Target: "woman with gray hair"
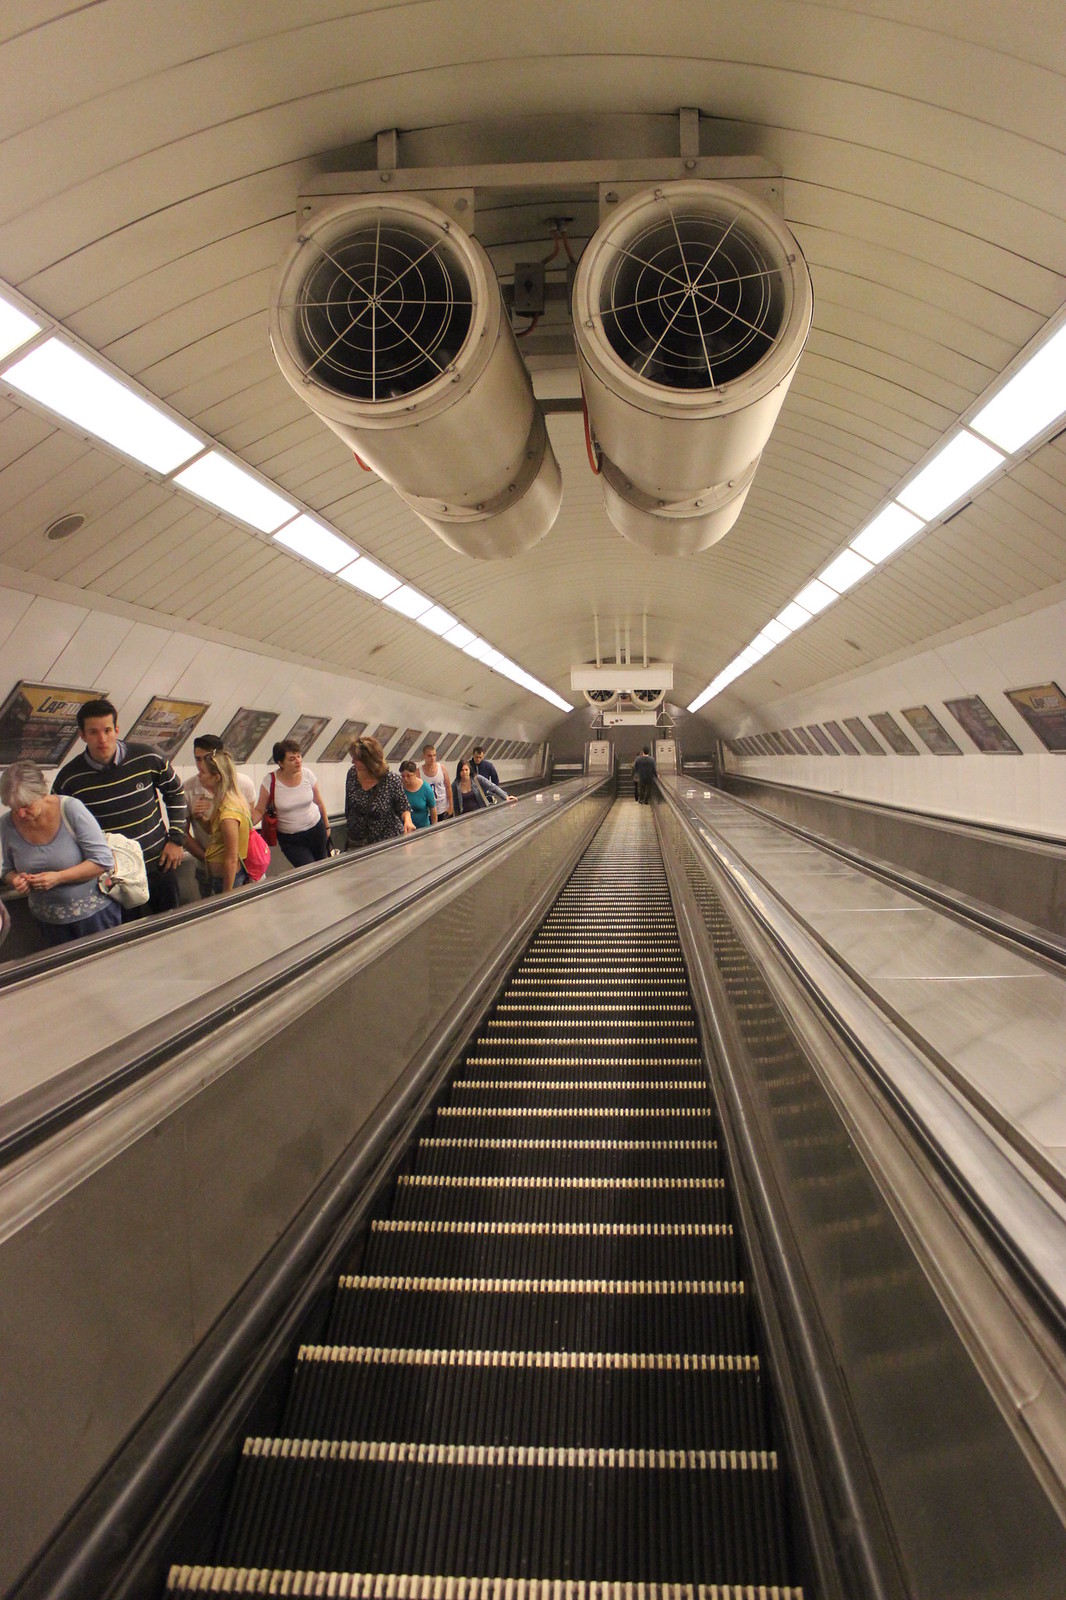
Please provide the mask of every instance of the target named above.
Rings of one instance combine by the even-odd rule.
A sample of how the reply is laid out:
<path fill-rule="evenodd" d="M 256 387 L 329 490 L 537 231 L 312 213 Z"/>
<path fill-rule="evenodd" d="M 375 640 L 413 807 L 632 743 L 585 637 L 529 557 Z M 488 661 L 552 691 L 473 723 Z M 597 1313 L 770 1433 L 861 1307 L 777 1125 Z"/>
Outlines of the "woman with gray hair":
<path fill-rule="evenodd" d="M 28 905 L 48 944 L 57 944 L 117 926 L 121 920 L 121 907 L 101 892 L 97 880 L 114 867 L 114 858 L 98 823 L 81 800 L 50 794 L 44 774 L 36 763 L 18 760 L 0 774 L 0 802 L 11 808 L 0 817 L 0 877 L 18 893 L 28 893 Z"/>

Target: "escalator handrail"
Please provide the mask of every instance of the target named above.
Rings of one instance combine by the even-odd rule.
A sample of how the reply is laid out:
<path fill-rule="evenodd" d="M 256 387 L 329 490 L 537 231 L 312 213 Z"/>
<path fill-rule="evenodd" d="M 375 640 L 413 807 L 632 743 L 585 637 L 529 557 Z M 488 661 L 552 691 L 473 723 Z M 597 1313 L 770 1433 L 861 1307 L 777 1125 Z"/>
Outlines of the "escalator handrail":
<path fill-rule="evenodd" d="M 1009 1155 L 1000 1129 L 991 1128 L 983 1110 L 965 1095 L 961 1084 L 944 1082 L 944 1066 L 896 1027 L 891 1017 L 826 950 L 804 923 L 702 819 L 662 785 L 659 792 L 680 817 L 698 857 L 711 862 L 732 884 L 761 930 L 823 1015 L 827 1016 L 911 1128 L 938 1167 L 1034 1293 L 1062 1335 L 1066 1337 L 1066 1251 L 1062 1249 L 1066 1210 L 1038 1171 Z"/>
<path fill-rule="evenodd" d="M 389 920 L 398 917 L 430 893 L 450 884 L 458 888 L 463 878 L 518 840 L 545 828 L 601 786 L 602 782 L 582 780 L 567 795 L 557 793 L 551 806 L 523 808 L 520 803 L 507 814 L 513 820 L 490 840 L 481 840 L 407 884 L 380 897 L 369 910 L 365 906 L 296 947 L 249 968 L 247 972 L 154 1021 L 131 1031 L 117 1047 L 114 1043 L 43 1082 L 7 1106 L 0 1106 L 0 1169 L 146 1075 L 176 1052 L 209 1035 L 218 1025 L 300 978 L 341 950 L 377 934 Z M 412 843 L 409 835 L 300 872 L 300 880 L 317 871 L 357 869 L 387 849 Z M 143 931 L 163 939 L 187 926 L 190 917 L 178 914 Z M 206 911 L 226 912 L 260 890 L 258 885 L 235 901 L 207 904 Z M 292 885 L 293 873 L 269 886 L 276 892 Z M 19 977 L 42 976 L 36 962 L 32 972 Z M 103 954 L 100 942 L 86 956 Z"/>
<path fill-rule="evenodd" d="M 137 941 L 206 916 L 223 914 L 252 897 L 263 898 L 280 893 L 306 881 L 309 876 L 350 869 L 354 861 L 378 856 L 382 851 L 410 847 L 426 830 L 421 830 L 417 836 L 405 835 L 364 847 L 357 852 L 342 851 L 338 856 L 243 886 L 238 901 L 229 896 L 215 896 L 185 905 L 171 912 L 126 923 L 111 931 L 23 957 L 0 968 L 0 991 L 23 981 L 94 956 L 104 947 L 112 948 Z M 477 823 L 478 815 L 449 819 L 438 826 L 450 828 L 460 821 Z M 530 791 L 517 799 L 518 806 L 534 797 L 537 791 Z"/>

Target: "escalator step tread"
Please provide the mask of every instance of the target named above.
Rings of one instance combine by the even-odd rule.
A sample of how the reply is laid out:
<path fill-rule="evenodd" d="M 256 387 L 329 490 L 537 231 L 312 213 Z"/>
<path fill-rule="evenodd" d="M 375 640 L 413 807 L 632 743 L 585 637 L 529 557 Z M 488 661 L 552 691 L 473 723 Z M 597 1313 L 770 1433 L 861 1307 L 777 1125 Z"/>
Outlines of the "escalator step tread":
<path fill-rule="evenodd" d="M 333 1571 L 176 1565 L 169 1571 L 167 1593 L 178 1595 L 208 1595 L 231 1594 L 304 1597 L 326 1596 L 341 1600 L 805 1600 L 802 1588 L 794 1586 L 648 1582 L 639 1586 L 631 1582 L 562 1579 L 523 1579 L 497 1576 L 460 1577 L 430 1574 L 337 1572 Z"/>
<path fill-rule="evenodd" d="M 327 1330 L 327 1342 L 338 1344 L 437 1347 L 693 1353 L 720 1350 L 744 1353 L 753 1347 L 744 1280 L 645 1281 L 449 1279 L 346 1275 L 342 1277 Z"/>
<path fill-rule="evenodd" d="M 769 1451 L 640 1451 L 273 1438 L 247 1440 L 231 1529 L 223 1541 L 223 1563 L 238 1566 L 254 1558 L 270 1566 L 432 1571 L 575 1575 L 591 1571 L 645 1582 L 667 1573 L 668 1581 L 693 1582 L 711 1572 L 734 1584 L 785 1580 L 788 1560 L 775 1511 L 781 1494 L 776 1453 Z M 317 1518 L 306 1514 L 312 1504 L 328 1513 Z"/>
<path fill-rule="evenodd" d="M 168 1593 L 342 1595 L 351 1600 L 799 1600 L 773 1420 L 732 1210 L 711 1087 L 651 813 L 616 806 L 520 960 L 341 1275 L 315 1344 L 302 1345 L 274 1437 L 247 1440 L 213 1565 L 172 1567 Z M 768 1031 L 768 1056 L 782 1047 Z"/>
<path fill-rule="evenodd" d="M 507 1445 L 671 1449 L 772 1449 L 758 1358 L 751 1355 L 691 1356 L 528 1351 L 391 1349 L 319 1345 L 302 1347 L 281 1426 L 283 1436 Z"/>

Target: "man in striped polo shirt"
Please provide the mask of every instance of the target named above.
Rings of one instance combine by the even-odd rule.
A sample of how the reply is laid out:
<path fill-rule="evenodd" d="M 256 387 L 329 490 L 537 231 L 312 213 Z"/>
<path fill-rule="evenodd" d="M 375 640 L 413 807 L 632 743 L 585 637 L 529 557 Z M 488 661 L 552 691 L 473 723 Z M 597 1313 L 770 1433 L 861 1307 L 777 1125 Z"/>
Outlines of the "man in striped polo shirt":
<path fill-rule="evenodd" d="M 81 799 L 105 832 L 118 832 L 138 841 L 144 856 L 150 893 L 147 907 L 122 912 L 124 921 L 148 912 L 174 910 L 180 902 L 176 869 L 181 861 L 186 818 L 186 802 L 182 783 L 167 759 L 148 746 L 120 739 L 115 708 L 109 701 L 102 699 L 86 702 L 78 712 L 78 728 L 87 748 L 57 773 L 52 792 Z M 160 810 L 160 798 L 166 809 L 166 823 Z"/>

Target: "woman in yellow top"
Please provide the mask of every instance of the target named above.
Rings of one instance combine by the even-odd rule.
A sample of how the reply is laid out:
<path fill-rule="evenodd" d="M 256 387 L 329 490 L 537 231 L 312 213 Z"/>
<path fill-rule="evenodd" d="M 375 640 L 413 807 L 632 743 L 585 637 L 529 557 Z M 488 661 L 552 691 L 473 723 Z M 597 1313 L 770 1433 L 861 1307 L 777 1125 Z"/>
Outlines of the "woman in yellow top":
<path fill-rule="evenodd" d="M 223 894 L 250 881 L 244 863 L 248 851 L 251 822 L 249 807 L 239 788 L 236 769 L 230 755 L 224 750 L 212 751 L 207 764 L 207 779 L 215 794 L 214 803 L 207 821 L 212 836 L 204 852 L 212 894 Z"/>

